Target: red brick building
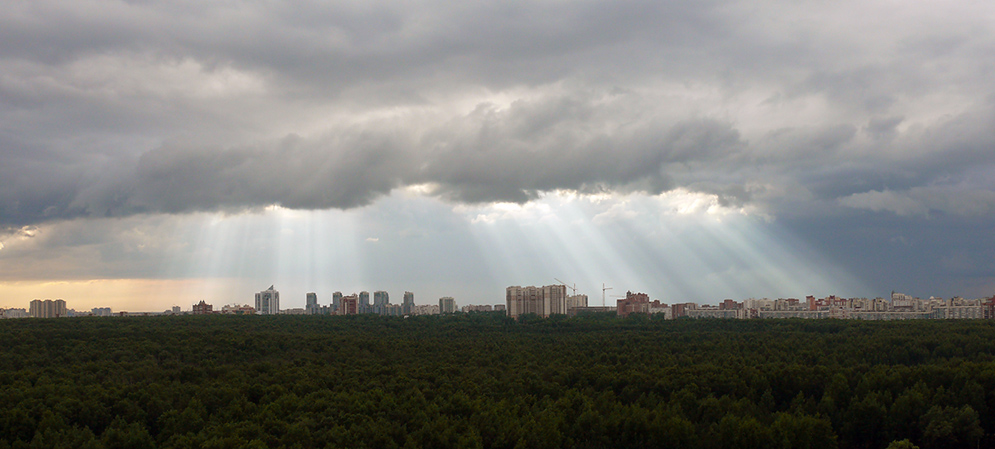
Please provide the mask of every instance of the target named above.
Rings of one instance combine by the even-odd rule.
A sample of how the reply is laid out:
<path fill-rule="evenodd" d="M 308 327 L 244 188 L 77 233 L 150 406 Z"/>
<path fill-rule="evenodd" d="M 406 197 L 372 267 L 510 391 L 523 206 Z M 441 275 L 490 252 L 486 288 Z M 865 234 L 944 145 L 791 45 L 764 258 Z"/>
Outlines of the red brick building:
<path fill-rule="evenodd" d="M 211 304 L 207 304 L 205 301 L 201 300 L 200 303 L 193 305 L 193 314 L 213 314 L 213 307 Z"/>
<path fill-rule="evenodd" d="M 719 310 L 737 310 L 742 308 L 742 303 L 737 302 L 731 299 L 726 299 L 719 304 Z"/>
<path fill-rule="evenodd" d="M 626 298 L 617 300 L 617 313 L 619 317 L 626 317 L 630 314 L 635 313 L 640 313 L 649 314 L 649 296 L 644 293 L 633 293 L 630 291 L 626 293 Z"/>
<path fill-rule="evenodd" d="M 357 295 L 353 294 L 341 298 L 339 306 L 338 314 L 343 315 L 358 314 L 358 307 L 359 299 Z"/>

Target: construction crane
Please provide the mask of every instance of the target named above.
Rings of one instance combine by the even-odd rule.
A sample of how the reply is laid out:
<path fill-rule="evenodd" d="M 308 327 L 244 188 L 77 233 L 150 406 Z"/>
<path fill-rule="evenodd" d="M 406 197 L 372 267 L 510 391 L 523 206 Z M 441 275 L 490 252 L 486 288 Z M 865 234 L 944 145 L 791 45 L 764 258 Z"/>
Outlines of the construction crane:
<path fill-rule="evenodd" d="M 572 287 L 570 285 L 563 281 L 558 279 L 559 278 L 553 278 L 558 282 L 559 282 L 563 285 L 568 288 L 571 288 L 573 291 L 573 296 L 576 296 L 577 292 L 576 284 L 574 283 Z"/>
<path fill-rule="evenodd" d="M 606 306 L 605 299 L 605 292 L 612 289 L 612 287 L 605 287 L 605 286 L 604 282 L 603 285 L 602 306 L 604 307 Z"/>

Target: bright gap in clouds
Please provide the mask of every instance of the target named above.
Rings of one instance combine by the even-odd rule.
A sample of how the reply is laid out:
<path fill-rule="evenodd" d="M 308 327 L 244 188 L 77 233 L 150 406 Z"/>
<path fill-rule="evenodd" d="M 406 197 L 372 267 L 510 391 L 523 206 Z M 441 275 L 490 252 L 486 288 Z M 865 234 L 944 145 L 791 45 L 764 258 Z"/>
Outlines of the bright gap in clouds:
<path fill-rule="evenodd" d="M 282 308 L 303 307 L 306 292 L 317 292 L 320 304 L 330 304 L 332 292 L 387 291 L 396 304 L 405 291 L 414 291 L 417 304 L 433 304 L 442 296 L 454 296 L 460 304 L 503 304 L 505 287 L 512 285 L 550 285 L 558 278 L 575 285 L 593 306 L 601 303 L 602 283 L 613 288 L 606 293 L 608 304 L 628 290 L 642 292 L 668 303 L 682 302 L 715 303 L 725 298 L 772 297 L 803 297 L 808 294 L 862 296 L 869 291 L 852 277 L 796 241 L 770 219 L 720 205 L 716 196 L 680 190 L 653 196 L 642 194 L 585 195 L 562 191 L 549 192 L 525 204 L 452 205 L 416 189 L 399 189 L 369 206 L 350 210 L 292 210 L 276 206 L 238 214 L 204 213 L 169 216 L 139 216 L 106 220 L 106 233 L 75 243 L 67 237 L 77 234 L 79 221 L 58 223 L 41 227 L 36 238 L 6 241 L 0 263 L 29 263 L 58 253 L 64 269 L 39 273 L 17 272 L 17 279 L 38 279 L 34 284 L 0 284 L 5 307 L 25 307 L 32 298 L 59 294 L 80 311 L 103 305 L 101 297 L 112 298 L 115 310 L 164 310 L 175 304 L 186 310 L 201 299 L 216 305 L 253 303 L 253 294 L 273 285 L 280 291 Z M 53 282 L 70 282 L 78 289 L 56 286 Z M 121 295 L 140 291 L 128 302 Z"/>
<path fill-rule="evenodd" d="M 711 304 L 725 298 L 770 297 L 802 297 L 806 295 L 859 294 L 866 292 L 860 282 L 820 256 L 811 252 L 769 220 L 721 206 L 713 195 L 678 190 L 656 196 L 638 195 L 580 195 L 556 191 L 524 205 L 500 204 L 476 207 L 463 206 L 454 209 L 472 221 L 474 234 L 480 247 L 485 249 L 489 267 L 500 272 L 508 285 L 538 285 L 555 283 L 554 278 L 577 284 L 578 292 L 587 294 L 591 304 L 600 304 L 602 282 L 611 288 L 608 295 L 620 296 L 627 290 L 646 292 L 652 297 L 669 303 L 691 301 Z"/>
<path fill-rule="evenodd" d="M 370 280 L 362 262 L 365 255 L 360 246 L 364 240 L 363 227 L 357 223 L 359 212 L 334 210 L 317 211 L 288 209 L 277 206 L 270 206 L 261 211 L 230 215 L 216 214 L 208 217 L 199 225 L 194 239 L 196 251 L 175 255 L 166 276 L 178 276 L 201 279 L 205 284 L 222 283 L 233 286 L 226 298 L 203 298 L 219 307 L 224 303 L 252 304 L 254 293 L 274 285 L 281 293 L 281 308 L 303 306 L 305 292 L 317 292 L 322 304 L 330 303 L 332 291 L 340 290 L 349 295 L 351 287 L 361 291 Z M 371 291 L 374 287 L 364 288 Z"/>

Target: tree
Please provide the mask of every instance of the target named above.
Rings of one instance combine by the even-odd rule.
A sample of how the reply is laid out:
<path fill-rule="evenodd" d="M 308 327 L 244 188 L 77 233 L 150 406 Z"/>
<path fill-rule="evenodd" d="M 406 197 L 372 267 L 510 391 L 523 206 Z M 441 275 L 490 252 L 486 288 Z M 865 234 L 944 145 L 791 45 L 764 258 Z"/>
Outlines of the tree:
<path fill-rule="evenodd" d="M 977 441 L 983 436 L 984 432 L 980 425 L 979 418 L 977 412 L 967 404 L 961 408 L 933 406 L 923 417 L 924 427 L 923 435 L 924 445 L 927 449 L 953 449 L 974 447 Z"/>

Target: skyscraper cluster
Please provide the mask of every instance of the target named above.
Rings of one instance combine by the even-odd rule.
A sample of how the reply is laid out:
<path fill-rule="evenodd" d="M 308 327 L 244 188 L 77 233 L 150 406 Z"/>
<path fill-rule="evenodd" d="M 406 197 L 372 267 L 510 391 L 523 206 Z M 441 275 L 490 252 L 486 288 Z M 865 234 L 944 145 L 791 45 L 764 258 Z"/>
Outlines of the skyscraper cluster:
<path fill-rule="evenodd" d="M 362 291 L 357 294 L 345 296 L 340 292 L 333 293 L 331 306 L 328 310 L 328 314 L 346 315 L 359 314 L 374 314 L 388 316 L 402 316 L 410 313 L 410 305 L 405 312 L 405 304 L 413 305 L 414 297 L 412 292 L 405 292 L 404 297 L 404 304 L 391 304 L 388 292 L 381 290 L 373 292 L 373 301 L 371 305 L 370 300 L 370 293 L 367 291 Z"/>
<path fill-rule="evenodd" d="M 52 300 L 48 299 L 44 300 L 35 299 L 30 302 L 29 315 L 30 317 L 41 318 L 46 318 L 67 317 L 67 311 L 66 302 L 61 299 Z"/>
<path fill-rule="evenodd" d="M 289 313 L 299 313 L 311 315 L 335 315 L 374 314 L 388 316 L 397 316 L 444 313 L 454 313 L 458 311 L 455 299 L 451 297 L 440 298 L 439 305 L 416 306 L 413 293 L 409 291 L 404 292 L 401 304 L 391 304 L 389 293 L 382 290 L 374 291 L 372 297 L 372 304 L 370 292 L 366 291 L 345 295 L 340 291 L 333 292 L 330 305 L 320 305 L 317 293 L 311 292 L 306 293 L 304 309 L 279 310 L 279 292 L 272 286 L 268 289 L 256 294 L 257 313 L 264 314 Z"/>

